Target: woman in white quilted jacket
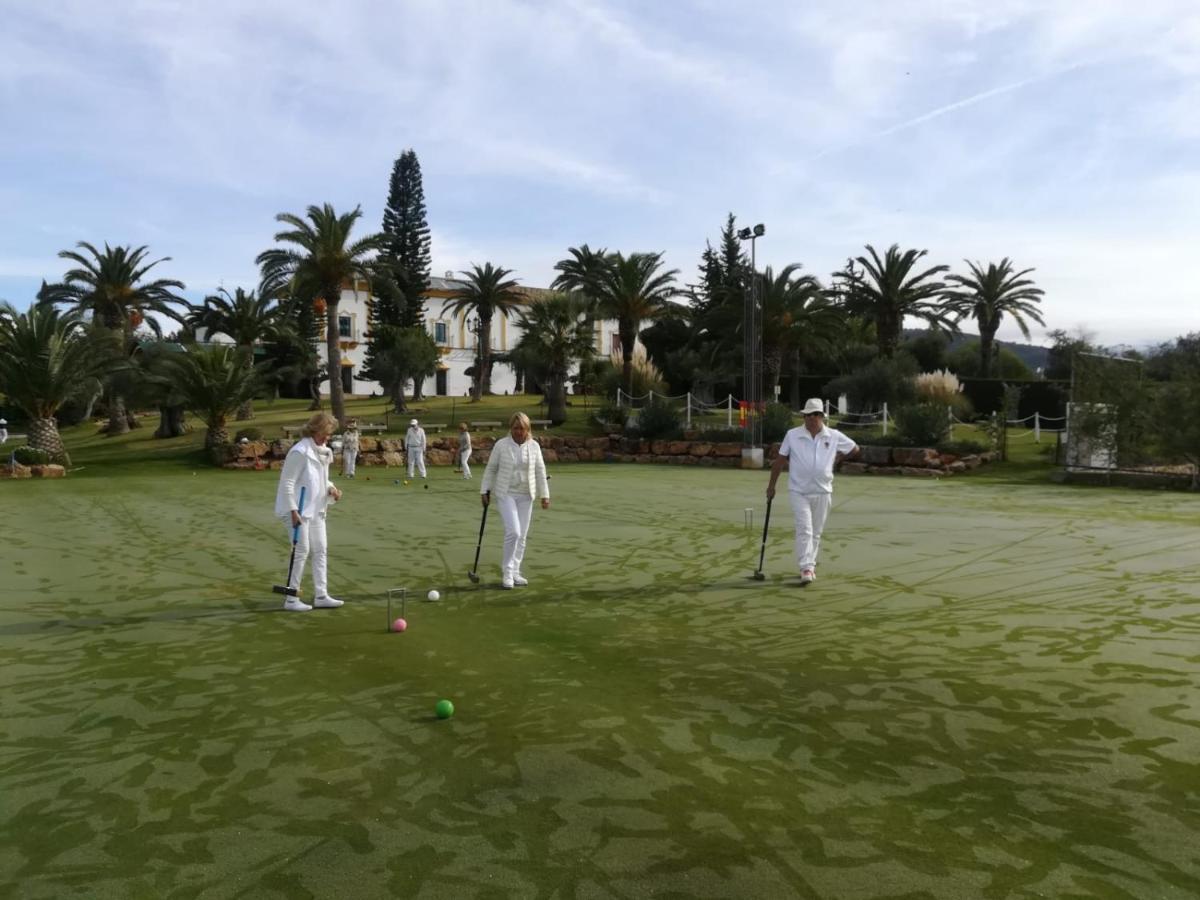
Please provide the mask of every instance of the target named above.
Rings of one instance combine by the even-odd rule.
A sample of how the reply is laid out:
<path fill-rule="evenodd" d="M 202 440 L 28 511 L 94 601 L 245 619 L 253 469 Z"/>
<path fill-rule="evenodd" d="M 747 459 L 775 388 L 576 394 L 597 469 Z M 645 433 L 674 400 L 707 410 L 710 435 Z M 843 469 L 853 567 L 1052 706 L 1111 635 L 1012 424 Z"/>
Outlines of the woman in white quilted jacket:
<path fill-rule="evenodd" d="M 543 509 L 550 508 L 550 497 L 545 465 L 540 446 L 531 436 L 531 423 L 526 413 L 517 412 L 510 419 L 510 435 L 498 440 L 492 448 L 481 483 L 481 502 L 486 507 L 494 495 L 505 529 L 502 563 L 502 589 L 529 584 L 521 571 L 535 498 L 540 500 Z"/>

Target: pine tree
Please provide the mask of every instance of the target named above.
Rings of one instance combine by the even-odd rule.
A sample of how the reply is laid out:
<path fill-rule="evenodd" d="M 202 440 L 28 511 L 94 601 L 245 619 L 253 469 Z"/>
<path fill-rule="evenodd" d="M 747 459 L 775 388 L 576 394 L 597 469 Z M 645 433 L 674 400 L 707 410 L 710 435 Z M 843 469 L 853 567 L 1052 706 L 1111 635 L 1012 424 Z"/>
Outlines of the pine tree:
<path fill-rule="evenodd" d="M 390 239 L 390 247 L 386 254 L 390 262 L 403 273 L 400 285 L 404 301 L 402 309 L 397 310 L 399 321 L 384 324 L 397 324 L 407 327 L 424 326 L 424 295 L 429 288 L 431 263 L 430 234 L 426 213 L 420 166 L 416 153 L 410 149 L 404 151 L 394 164 L 390 182 L 388 199 L 383 218 L 383 233 Z"/>

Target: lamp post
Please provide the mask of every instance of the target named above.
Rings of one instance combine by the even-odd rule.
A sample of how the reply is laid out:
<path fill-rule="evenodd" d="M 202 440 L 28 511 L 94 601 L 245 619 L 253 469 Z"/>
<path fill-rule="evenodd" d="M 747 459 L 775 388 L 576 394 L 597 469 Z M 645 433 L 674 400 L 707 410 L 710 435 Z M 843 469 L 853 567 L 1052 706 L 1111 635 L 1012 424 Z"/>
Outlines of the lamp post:
<path fill-rule="evenodd" d="M 744 335 L 744 399 L 747 403 L 744 432 L 744 444 L 742 454 L 742 467 L 759 469 L 763 467 L 764 458 L 762 446 L 762 372 L 763 362 L 762 339 L 762 314 L 756 264 L 756 240 L 765 234 L 765 225 L 761 224 L 741 229 L 736 236 L 743 242 L 749 241 L 751 246 L 751 267 L 749 288 L 745 291 L 743 331 Z"/>

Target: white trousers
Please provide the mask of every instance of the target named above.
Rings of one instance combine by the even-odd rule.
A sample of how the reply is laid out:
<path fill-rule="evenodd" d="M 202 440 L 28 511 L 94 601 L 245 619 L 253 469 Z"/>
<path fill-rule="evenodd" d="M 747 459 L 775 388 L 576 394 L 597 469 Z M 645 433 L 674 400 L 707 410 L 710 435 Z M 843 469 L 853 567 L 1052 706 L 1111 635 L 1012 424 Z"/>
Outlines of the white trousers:
<path fill-rule="evenodd" d="M 424 454 L 421 450 L 407 450 L 407 473 L 409 478 L 414 477 L 414 467 L 421 478 L 426 478 L 426 470 Z"/>
<path fill-rule="evenodd" d="M 526 494 L 516 495 L 511 494 L 495 500 L 504 525 L 504 540 L 502 562 L 502 578 L 520 574 L 533 510 L 533 499 Z"/>
<path fill-rule="evenodd" d="M 795 492 L 789 492 L 795 525 L 795 551 L 797 564 L 801 570 L 815 568 L 823 529 L 831 506 L 832 495 L 827 493 L 815 494 L 803 494 Z"/>
<path fill-rule="evenodd" d="M 464 479 L 470 479 L 472 476 L 469 464 L 470 451 L 465 449 L 460 452 L 460 465 Z"/>
<path fill-rule="evenodd" d="M 353 477 L 355 473 L 357 451 L 349 450 L 343 452 L 343 475 Z"/>
<path fill-rule="evenodd" d="M 318 515 L 311 519 L 302 519 L 299 529 L 299 534 L 289 587 L 299 588 L 306 561 L 311 553 L 312 559 L 312 578 L 315 598 L 328 597 L 327 580 L 327 569 L 328 555 L 326 525 L 326 516 Z M 288 542 L 291 543 L 293 528 L 289 520 L 283 520 L 287 529 Z"/>

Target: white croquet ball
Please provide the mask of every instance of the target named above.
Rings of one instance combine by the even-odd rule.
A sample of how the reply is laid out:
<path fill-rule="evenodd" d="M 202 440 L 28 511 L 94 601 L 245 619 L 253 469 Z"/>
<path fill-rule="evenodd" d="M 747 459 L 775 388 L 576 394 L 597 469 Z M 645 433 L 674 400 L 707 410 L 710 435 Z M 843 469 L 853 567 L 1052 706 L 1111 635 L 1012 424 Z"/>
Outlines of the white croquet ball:
<path fill-rule="evenodd" d="M 440 593 L 436 590 L 430 590 L 427 595 L 427 599 L 430 601 L 436 601 L 440 600 Z"/>

